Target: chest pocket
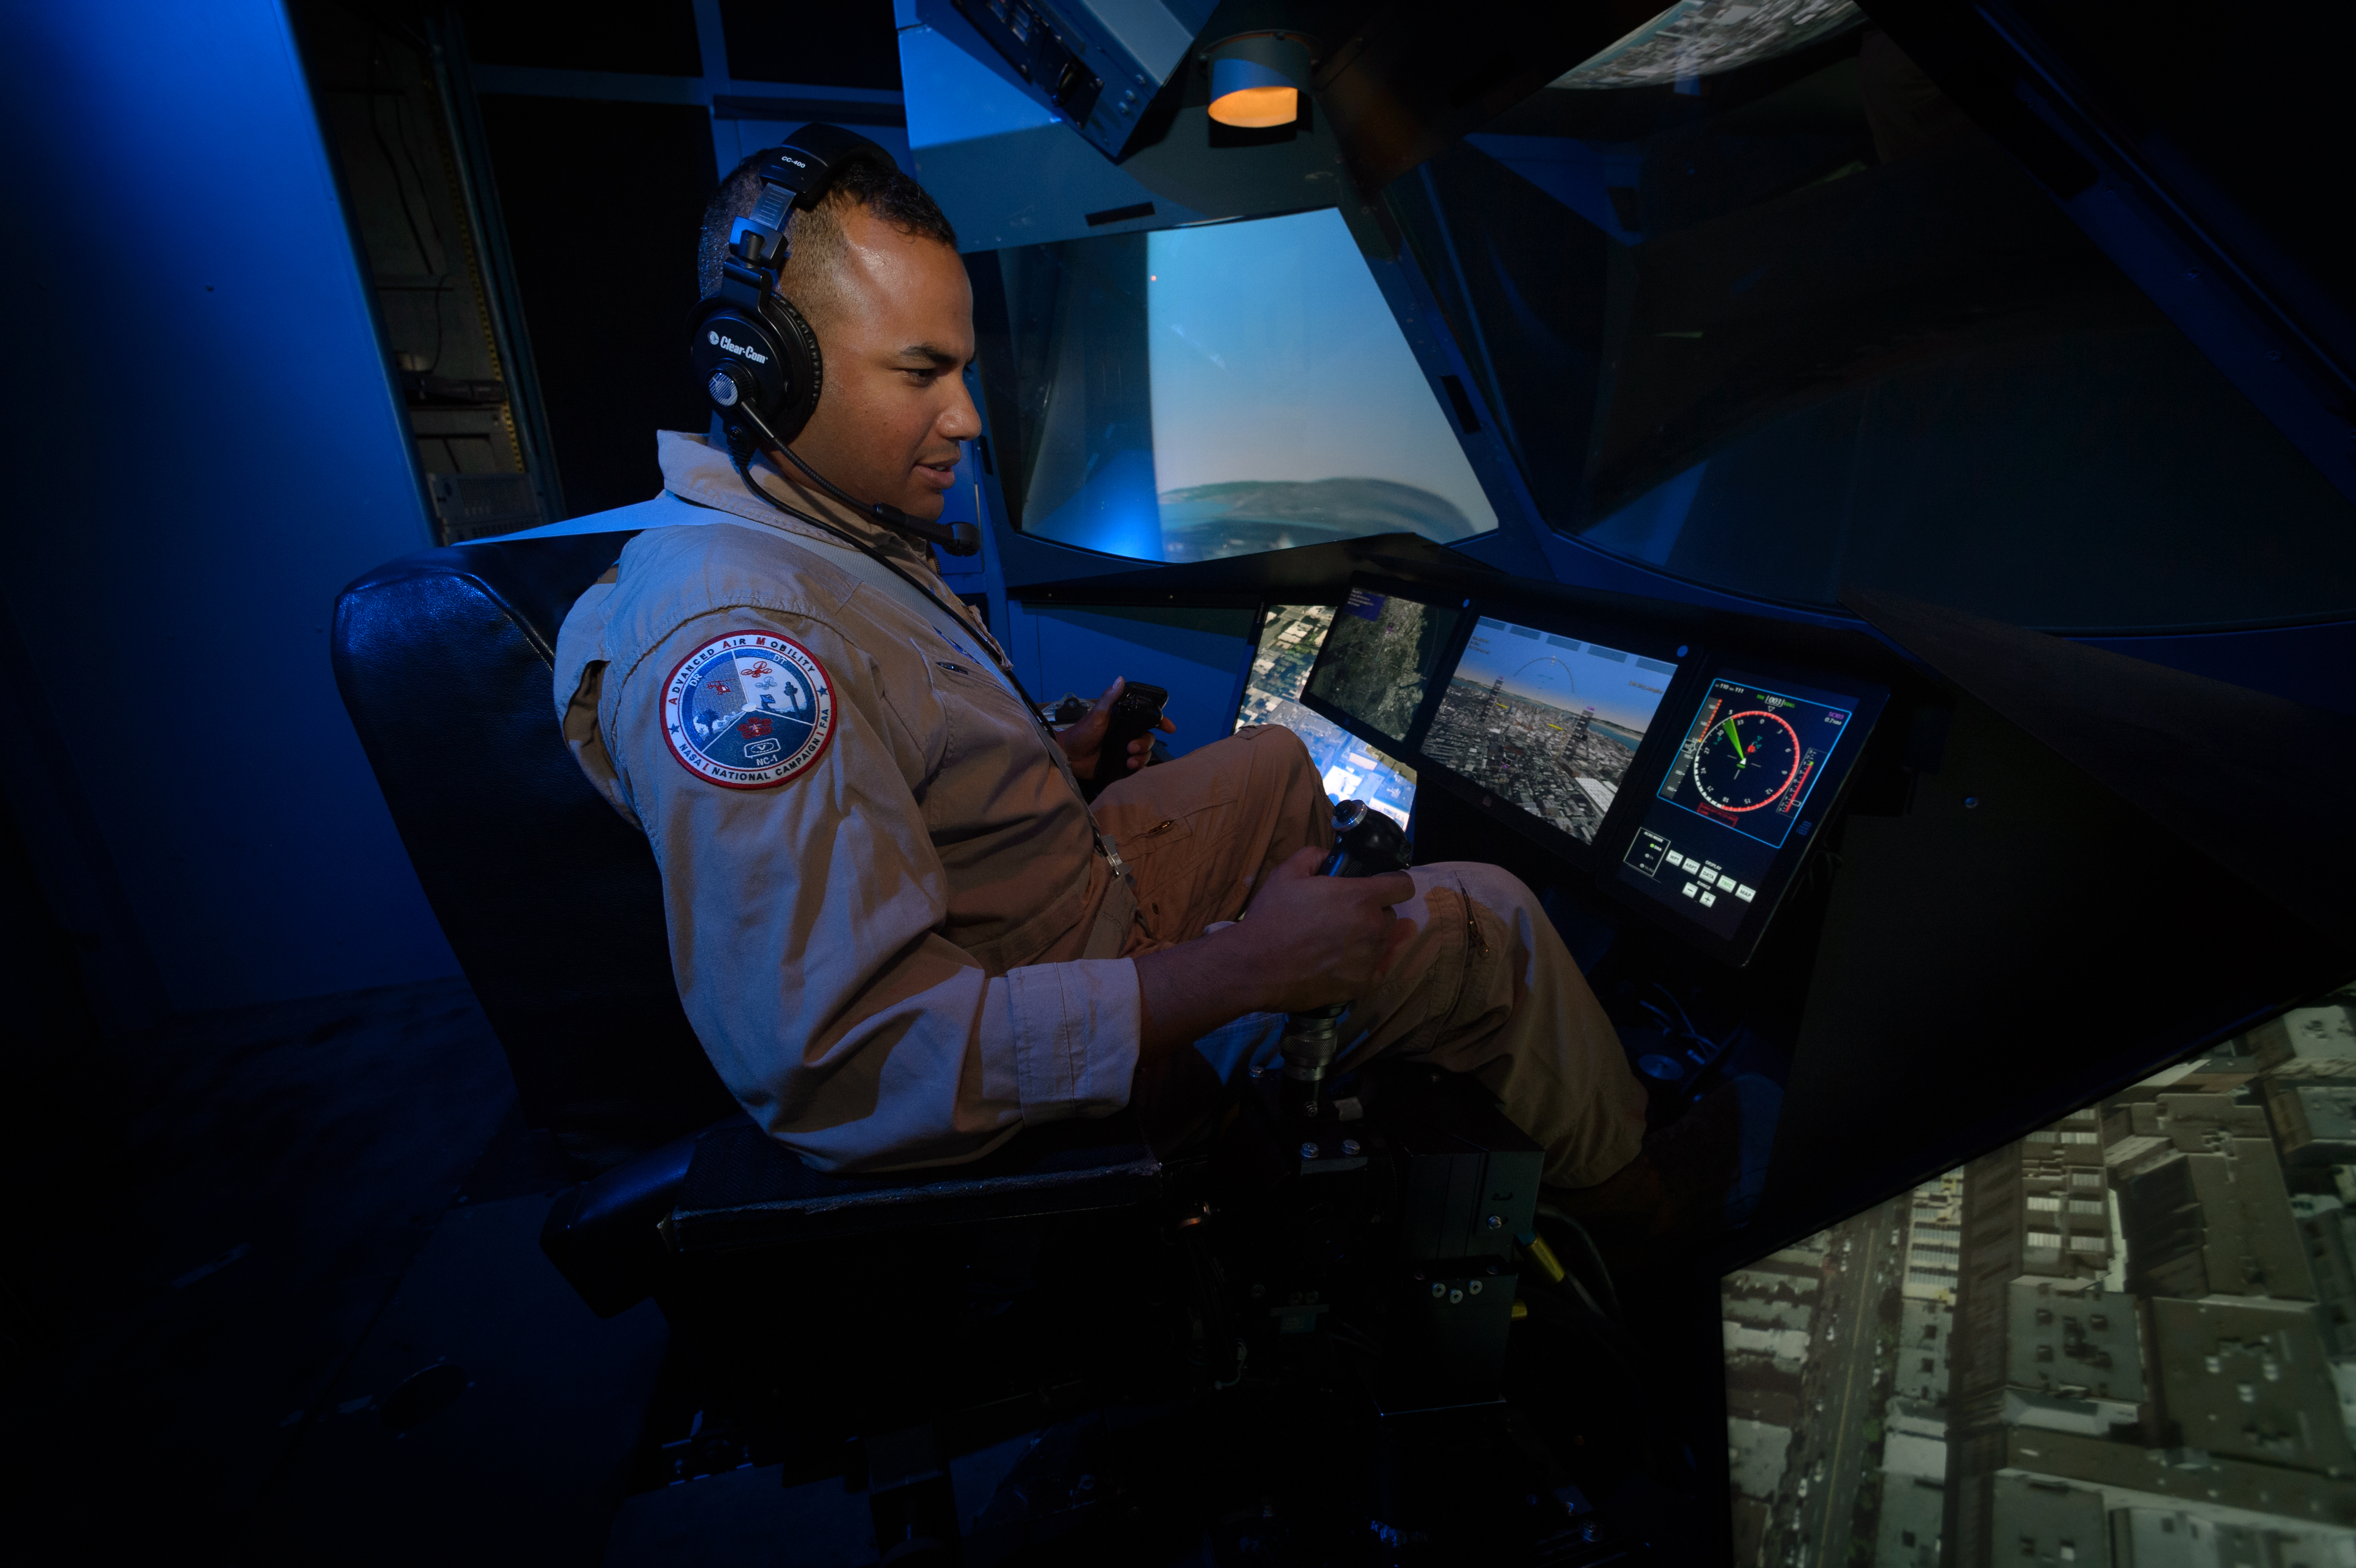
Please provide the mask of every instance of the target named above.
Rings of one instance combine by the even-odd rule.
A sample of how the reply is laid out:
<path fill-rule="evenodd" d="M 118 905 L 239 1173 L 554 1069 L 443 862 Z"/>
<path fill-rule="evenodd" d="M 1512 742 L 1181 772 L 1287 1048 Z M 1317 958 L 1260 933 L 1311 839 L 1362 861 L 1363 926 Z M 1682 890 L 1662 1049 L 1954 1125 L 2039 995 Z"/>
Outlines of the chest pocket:
<path fill-rule="evenodd" d="M 1053 773 L 1055 763 L 1044 754 L 1044 739 L 1019 699 L 1011 693 L 1001 679 L 974 656 L 942 652 L 937 647 L 925 650 L 925 667 L 938 711 L 938 741 L 931 761 L 935 774 L 987 758 L 993 767 L 1011 773 L 1035 767 Z"/>

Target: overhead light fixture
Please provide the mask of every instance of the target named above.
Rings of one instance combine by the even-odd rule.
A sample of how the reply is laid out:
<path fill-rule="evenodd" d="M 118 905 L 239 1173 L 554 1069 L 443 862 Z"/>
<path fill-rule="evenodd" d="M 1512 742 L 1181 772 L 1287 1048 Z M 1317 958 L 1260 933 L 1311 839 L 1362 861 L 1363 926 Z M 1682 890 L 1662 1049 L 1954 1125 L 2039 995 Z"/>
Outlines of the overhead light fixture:
<path fill-rule="evenodd" d="M 1215 45 L 1207 52 L 1211 72 L 1210 119 L 1222 124 L 1241 129 L 1269 129 L 1292 124 L 1300 116 L 1300 98 L 1309 78 L 1311 63 L 1309 40 L 1301 35 L 1283 32 L 1262 32 L 1234 36 Z"/>

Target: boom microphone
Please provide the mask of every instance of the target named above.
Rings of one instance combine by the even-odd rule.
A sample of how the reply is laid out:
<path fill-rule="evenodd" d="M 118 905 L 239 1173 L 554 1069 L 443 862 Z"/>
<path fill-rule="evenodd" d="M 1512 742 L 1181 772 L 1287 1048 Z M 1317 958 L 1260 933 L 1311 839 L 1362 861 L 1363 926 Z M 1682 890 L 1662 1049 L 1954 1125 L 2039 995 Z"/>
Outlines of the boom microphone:
<path fill-rule="evenodd" d="M 782 453 L 816 485 L 832 498 L 884 527 L 927 540 L 958 556 L 969 557 L 980 551 L 981 539 L 978 527 L 966 521 L 947 525 L 913 517 L 885 503 L 859 503 L 830 481 L 787 444 L 777 440 L 748 400 L 739 411 L 768 441 L 770 449 Z M 743 426 L 731 422 L 726 430 L 732 449 L 750 444 Z"/>

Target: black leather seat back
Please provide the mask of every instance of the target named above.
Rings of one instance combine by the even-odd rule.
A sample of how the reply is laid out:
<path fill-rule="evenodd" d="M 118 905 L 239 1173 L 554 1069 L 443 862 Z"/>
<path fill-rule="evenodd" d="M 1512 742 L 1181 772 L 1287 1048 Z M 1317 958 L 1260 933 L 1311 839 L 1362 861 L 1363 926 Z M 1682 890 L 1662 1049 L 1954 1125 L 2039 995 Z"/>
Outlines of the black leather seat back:
<path fill-rule="evenodd" d="M 548 1129 L 584 1170 L 599 1170 L 702 1126 L 734 1109 L 681 1012 L 670 968 L 658 871 L 642 832 L 621 818 L 584 778 L 561 736 L 552 694 L 556 631 L 576 597 L 616 560 L 629 532 L 454 546 L 400 559 L 350 584 L 337 602 L 333 654 L 338 687 L 431 904 L 509 1058 L 527 1118 Z"/>

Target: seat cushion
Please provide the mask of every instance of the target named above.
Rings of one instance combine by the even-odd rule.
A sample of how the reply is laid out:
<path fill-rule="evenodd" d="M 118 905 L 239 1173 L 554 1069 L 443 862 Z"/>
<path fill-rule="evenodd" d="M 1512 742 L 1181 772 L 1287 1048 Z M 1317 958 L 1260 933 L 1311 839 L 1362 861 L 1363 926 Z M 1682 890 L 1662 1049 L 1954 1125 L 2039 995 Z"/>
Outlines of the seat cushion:
<path fill-rule="evenodd" d="M 1125 1111 L 1106 1118 L 1060 1122 L 1027 1131 L 982 1160 L 957 1166 L 876 1175 L 819 1173 L 744 1119 L 723 1124 L 700 1136 L 667 1225 L 671 1244 L 680 1253 L 715 1252 L 905 1228 L 1130 1206 L 1155 1196 L 1161 1168 L 1134 1115 Z"/>

